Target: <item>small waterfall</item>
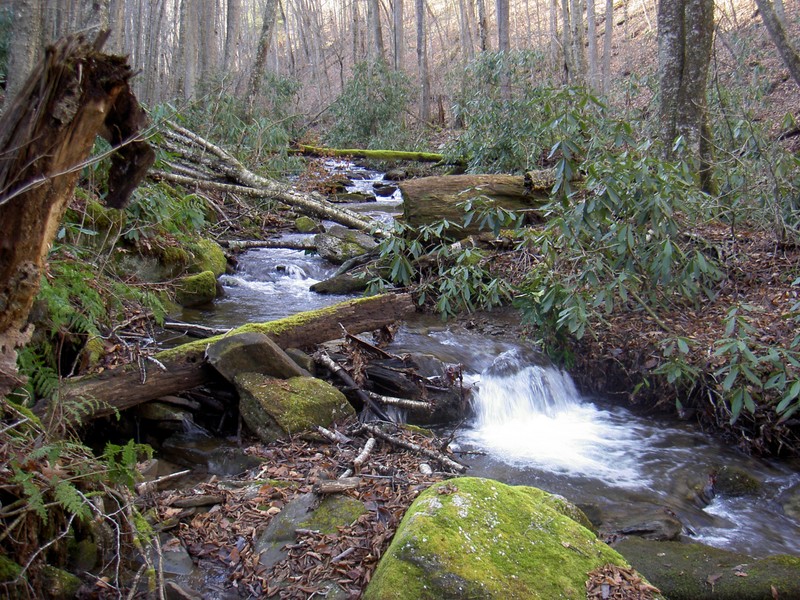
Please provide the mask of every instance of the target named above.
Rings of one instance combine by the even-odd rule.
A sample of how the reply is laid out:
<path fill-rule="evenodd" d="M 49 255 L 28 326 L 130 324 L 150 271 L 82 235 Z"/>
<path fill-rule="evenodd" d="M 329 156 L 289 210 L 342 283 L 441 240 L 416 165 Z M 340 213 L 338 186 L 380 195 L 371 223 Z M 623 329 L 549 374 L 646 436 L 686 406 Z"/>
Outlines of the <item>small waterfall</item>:
<path fill-rule="evenodd" d="M 544 363 L 540 357 L 524 350 L 512 349 L 501 354 L 481 373 L 472 401 L 475 418 L 473 429 L 466 433 L 466 439 L 485 449 L 493 456 L 511 465 L 537 467 L 547 471 L 582 477 L 591 477 L 624 487 L 639 487 L 648 483 L 638 467 L 635 448 L 641 441 L 632 427 L 612 414 L 582 399 L 574 383 L 568 374 Z"/>
<path fill-rule="evenodd" d="M 481 376 L 478 392 L 473 401 L 473 407 L 476 413 L 478 427 L 494 425 L 512 422 L 521 418 L 526 418 L 532 413 L 540 413 L 550 417 L 579 403 L 579 395 L 571 377 L 567 374 L 550 366 L 531 364 L 529 359 L 518 348 L 501 353 Z"/>

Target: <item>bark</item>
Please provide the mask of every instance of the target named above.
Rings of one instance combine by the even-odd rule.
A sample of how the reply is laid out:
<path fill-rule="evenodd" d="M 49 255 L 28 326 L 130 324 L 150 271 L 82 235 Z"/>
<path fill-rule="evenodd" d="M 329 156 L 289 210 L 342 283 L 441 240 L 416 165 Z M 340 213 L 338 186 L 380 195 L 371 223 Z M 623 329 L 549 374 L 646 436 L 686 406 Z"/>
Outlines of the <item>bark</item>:
<path fill-rule="evenodd" d="M 604 46 L 603 52 L 602 75 L 602 90 L 604 94 L 608 92 L 610 80 L 611 57 L 613 36 L 613 0 L 606 0 L 605 23 Z"/>
<path fill-rule="evenodd" d="M 496 14 L 498 33 L 498 51 L 508 56 L 510 49 L 510 11 L 509 0 L 496 0 Z M 510 78 L 506 69 L 502 69 L 500 77 L 501 96 L 507 102 L 511 100 Z"/>
<path fill-rule="evenodd" d="M 206 348 L 223 337 L 218 336 L 189 343 L 159 353 L 154 357 L 164 368 L 151 361 L 145 373 L 135 365 L 129 365 L 121 369 L 66 382 L 62 394 L 62 400 L 90 399 L 94 402 L 84 403 L 91 409 L 81 417 L 70 417 L 84 421 L 111 414 L 166 395 L 172 395 L 213 381 L 219 377 L 211 366 L 204 359 Z M 415 307 L 410 295 L 385 294 L 364 299 L 348 301 L 329 307 L 262 324 L 249 324 L 234 330 L 225 335 L 256 331 L 267 335 L 281 348 L 306 348 L 340 337 L 342 324 L 353 333 L 375 330 L 405 317 L 414 311 Z M 33 410 L 40 415 L 46 414 L 51 408 L 41 403 Z"/>
<path fill-rule="evenodd" d="M 425 0 L 416 0 L 415 4 L 416 10 L 417 55 L 418 69 L 421 87 L 420 92 L 420 119 L 421 123 L 426 124 L 430 121 L 430 79 L 428 65 L 427 42 L 427 33 L 425 25 Z"/>
<path fill-rule="evenodd" d="M 13 98 L 21 88 L 36 63 L 37 52 L 40 47 L 40 42 L 42 23 L 41 3 L 37 0 L 15 0 L 12 4 L 14 26 L 11 31 L 6 78 L 6 87 L 5 94 L 7 101 Z"/>
<path fill-rule="evenodd" d="M 258 49 L 247 88 L 247 100 L 250 111 L 252 110 L 255 100 L 258 96 L 261 86 L 266 65 L 266 61 L 271 43 L 278 6 L 278 0 L 267 0 L 263 16 L 261 33 L 259 39 Z"/>
<path fill-rule="evenodd" d="M 500 206 L 509 210 L 537 211 L 548 199 L 550 190 L 555 182 L 554 175 L 548 171 L 530 173 L 525 176 L 497 175 L 457 175 L 424 177 L 401 182 L 399 186 L 404 200 L 404 221 L 413 226 L 420 226 L 444 219 L 456 224 L 464 222 L 464 211 L 460 205 L 467 200 L 483 196 L 494 201 Z M 478 221 L 474 219 L 470 225 L 462 230 L 466 233 L 476 233 L 480 230 Z"/>
<path fill-rule="evenodd" d="M 380 419 L 384 421 L 392 421 L 382 409 L 375 404 L 369 395 L 358 386 L 347 371 L 330 358 L 328 354 L 324 352 L 320 352 L 315 355 L 315 362 L 319 365 L 324 367 L 337 377 L 362 403 L 364 407 L 370 411 Z"/>
<path fill-rule="evenodd" d="M 658 42 L 659 56 L 661 136 L 667 158 L 673 156 L 673 145 L 679 136 L 683 138 L 688 155 L 696 160 L 699 180 L 705 191 L 714 192 L 711 178 L 712 144 L 706 96 L 708 75 L 712 49 L 714 25 L 713 18 L 714 0 L 660 0 L 658 15 Z"/>
<path fill-rule="evenodd" d="M 485 0 L 477 0 L 478 20 L 478 29 L 480 45 L 480 49 L 483 53 L 488 50 L 488 20 L 486 11 Z"/>
<path fill-rule="evenodd" d="M 438 462 L 446 468 L 452 471 L 462 473 L 466 471 L 467 467 L 455 461 L 443 454 L 423 447 L 391 435 L 385 432 L 377 426 L 370 424 L 363 424 L 362 428 L 374 436 L 382 439 L 392 444 L 412 451 L 421 454 Z"/>
<path fill-rule="evenodd" d="M 371 45 L 370 44 L 372 58 L 377 61 L 385 62 L 385 55 L 383 39 L 380 16 L 380 5 L 379 0 L 367 0 L 367 20 L 368 20 Z"/>
<path fill-rule="evenodd" d="M 313 241 L 301 240 L 291 240 L 269 239 L 267 240 L 222 240 L 217 242 L 223 247 L 235 250 L 242 250 L 258 248 L 274 248 L 289 249 L 309 251 L 316 251 L 316 245 Z"/>
<path fill-rule="evenodd" d="M 596 13 L 595 0 L 586 0 L 587 22 L 588 48 L 588 84 L 593 90 L 597 90 L 598 86 L 598 63 L 597 40 Z"/>
<path fill-rule="evenodd" d="M 403 0 L 393 0 L 392 8 L 393 24 L 394 69 L 402 72 L 404 64 L 405 35 L 404 32 L 404 10 Z"/>
<path fill-rule="evenodd" d="M 773 3 L 768 0 L 756 0 L 756 4 L 758 8 L 765 26 L 783 61 L 790 73 L 796 84 L 800 87 L 800 56 L 797 50 L 793 45 L 785 29 L 783 20 L 777 12 L 777 1 L 773 7 Z"/>
<path fill-rule="evenodd" d="M 179 155 L 182 160 L 190 163 L 196 174 L 190 176 L 158 171 L 151 174 L 156 178 L 191 187 L 220 191 L 252 197 L 271 198 L 293 207 L 310 216 L 328 218 L 349 227 L 367 231 L 375 228 L 376 223 L 368 218 L 343 208 L 334 206 L 319 195 L 301 193 L 292 190 L 287 186 L 253 173 L 227 151 L 192 132 L 174 123 L 170 123 L 170 129 L 165 129 L 162 145 L 171 152 Z"/>
<path fill-rule="evenodd" d="M 4 232 L 0 244 L 0 341 L 0 398 L 20 382 L 16 371 L 16 349 L 28 341 L 31 331 L 26 319 L 37 292 L 46 257 L 83 166 L 99 133 L 105 135 L 114 146 L 129 142 L 115 152 L 109 176 L 108 204 L 117 208 L 124 205 L 154 159 L 154 153 L 145 142 L 133 140 L 146 118 L 130 90 L 129 81 L 133 74 L 125 59 L 98 53 L 104 38 L 91 45 L 81 36 L 67 38 L 50 47 L 16 98 L 6 109 L 0 121 L 0 231 Z"/>

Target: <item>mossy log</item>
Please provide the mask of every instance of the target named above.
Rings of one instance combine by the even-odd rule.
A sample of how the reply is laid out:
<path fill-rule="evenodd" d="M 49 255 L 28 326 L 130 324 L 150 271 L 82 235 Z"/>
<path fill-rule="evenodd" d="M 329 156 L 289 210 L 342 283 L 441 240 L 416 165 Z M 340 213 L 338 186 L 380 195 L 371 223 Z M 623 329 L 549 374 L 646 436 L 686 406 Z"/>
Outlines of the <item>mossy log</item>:
<path fill-rule="evenodd" d="M 555 182 L 555 173 L 551 170 L 527 172 L 524 176 L 485 174 L 471 174 L 434 176 L 407 180 L 399 184 L 403 199 L 403 218 L 406 223 L 416 227 L 426 225 L 444 219 L 457 224 L 464 223 L 465 213 L 462 204 L 468 200 L 484 197 L 505 209 L 515 211 L 525 211 L 530 215 L 529 219 L 534 219 L 538 214 L 539 209 L 548 201 L 551 190 Z M 464 233 L 476 233 L 480 231 L 480 219 L 473 219 L 469 226 L 462 228 Z"/>
<path fill-rule="evenodd" d="M 111 414 L 166 395 L 173 395 L 220 378 L 205 359 L 206 348 L 224 336 L 217 336 L 195 341 L 158 353 L 153 361 L 145 361 L 146 373 L 137 365 L 129 365 L 121 369 L 65 382 L 60 402 L 75 401 L 82 398 L 94 400 L 88 404 L 93 408 L 79 420 L 84 421 Z M 409 294 L 385 294 L 348 301 L 270 322 L 248 324 L 233 330 L 226 335 L 249 332 L 265 333 L 281 348 L 306 348 L 343 336 L 342 327 L 353 333 L 375 330 L 405 317 L 416 309 Z M 33 411 L 39 415 L 45 415 L 50 407 L 41 403 Z"/>
<path fill-rule="evenodd" d="M 446 164 L 444 155 L 437 153 L 405 151 L 374 149 L 358 149 L 354 148 L 346 149 L 319 147 L 301 144 L 291 151 L 295 153 L 309 156 L 326 157 L 358 158 L 382 161 L 405 161 L 430 162 Z"/>

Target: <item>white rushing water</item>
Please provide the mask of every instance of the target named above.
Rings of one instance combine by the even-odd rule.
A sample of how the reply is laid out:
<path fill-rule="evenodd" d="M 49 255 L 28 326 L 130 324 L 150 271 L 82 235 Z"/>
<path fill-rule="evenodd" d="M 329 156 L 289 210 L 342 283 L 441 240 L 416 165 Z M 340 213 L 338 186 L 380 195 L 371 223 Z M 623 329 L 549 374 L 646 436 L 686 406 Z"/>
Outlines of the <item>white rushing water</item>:
<path fill-rule="evenodd" d="M 650 483 L 639 467 L 636 449 L 642 445 L 639 433 L 617 415 L 582 401 L 570 375 L 551 366 L 530 364 L 519 350 L 510 350 L 501 354 L 479 377 L 473 399 L 475 414 L 474 428 L 466 434 L 466 440 L 489 451 L 505 462 L 518 466 L 525 465 L 576 476 L 596 478 L 608 483 L 625 487 L 640 487 Z"/>

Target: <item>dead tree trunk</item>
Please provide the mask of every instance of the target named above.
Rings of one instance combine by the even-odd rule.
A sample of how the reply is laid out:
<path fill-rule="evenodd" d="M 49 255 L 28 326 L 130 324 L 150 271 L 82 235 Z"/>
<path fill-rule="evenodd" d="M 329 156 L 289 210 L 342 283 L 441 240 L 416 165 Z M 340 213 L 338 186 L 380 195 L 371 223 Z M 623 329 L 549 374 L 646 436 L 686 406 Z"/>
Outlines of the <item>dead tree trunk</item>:
<path fill-rule="evenodd" d="M 68 37 L 51 46 L 0 120 L 0 300 L 0 399 L 21 383 L 16 367 L 16 350 L 27 342 L 32 332 L 27 317 L 37 292 L 45 259 L 78 178 L 98 134 L 104 135 L 117 149 L 112 159 L 107 204 L 116 207 L 123 206 L 154 160 L 153 150 L 137 136 L 146 118 L 128 85 L 133 74 L 125 58 L 105 55 L 98 52 L 107 35 L 100 35 L 93 45 L 81 36 Z"/>

